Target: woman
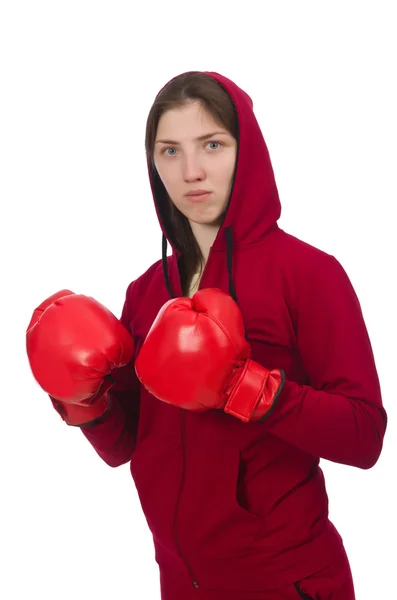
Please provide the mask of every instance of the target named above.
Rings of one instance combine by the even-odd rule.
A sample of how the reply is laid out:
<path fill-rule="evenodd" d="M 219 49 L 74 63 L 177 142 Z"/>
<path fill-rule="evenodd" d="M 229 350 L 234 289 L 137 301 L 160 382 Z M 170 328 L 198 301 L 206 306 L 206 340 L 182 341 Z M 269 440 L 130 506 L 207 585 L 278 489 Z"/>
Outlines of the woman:
<path fill-rule="evenodd" d="M 328 518 L 328 500 L 319 458 L 365 469 L 372 468 L 380 455 L 387 422 L 372 350 L 358 300 L 346 273 L 335 258 L 283 232 L 278 225 L 281 208 L 269 155 L 248 95 L 230 80 L 216 73 L 190 72 L 174 78 L 158 93 L 147 120 L 146 147 L 150 180 L 156 209 L 163 234 L 163 257 L 129 286 L 120 323 L 94 300 L 63 290 L 44 302 L 35 312 L 28 329 L 28 352 L 33 372 L 67 424 L 78 425 L 103 460 L 113 467 L 129 462 L 144 513 L 153 536 L 163 600 L 217 599 L 238 600 L 316 599 L 354 600 L 353 580 L 341 537 Z M 75 353 L 75 371 L 80 376 L 54 378 L 57 367 L 42 359 L 49 344 L 58 366 L 70 354 L 57 331 L 73 331 L 76 348 L 89 348 L 96 375 L 87 368 L 86 381 L 82 384 L 82 359 Z M 167 240 L 172 247 L 172 255 L 167 258 Z M 103 351 L 109 360 L 103 365 Z"/>

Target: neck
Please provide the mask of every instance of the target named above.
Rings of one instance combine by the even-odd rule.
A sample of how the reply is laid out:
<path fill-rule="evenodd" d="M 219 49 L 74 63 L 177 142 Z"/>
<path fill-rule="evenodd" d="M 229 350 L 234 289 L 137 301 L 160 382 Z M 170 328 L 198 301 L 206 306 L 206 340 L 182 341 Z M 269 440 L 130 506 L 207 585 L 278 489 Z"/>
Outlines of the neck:
<path fill-rule="evenodd" d="M 191 227 L 194 235 L 201 251 L 205 265 L 208 259 L 209 253 L 212 246 L 214 242 L 220 227 L 219 224 L 199 224 L 194 222 L 190 222 Z"/>

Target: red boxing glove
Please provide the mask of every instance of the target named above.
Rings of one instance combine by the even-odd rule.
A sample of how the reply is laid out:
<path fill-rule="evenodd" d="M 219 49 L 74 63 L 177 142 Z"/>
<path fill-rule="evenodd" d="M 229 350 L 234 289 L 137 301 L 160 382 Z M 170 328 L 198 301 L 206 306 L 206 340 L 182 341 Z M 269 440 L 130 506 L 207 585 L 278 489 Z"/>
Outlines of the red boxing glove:
<path fill-rule="evenodd" d="M 51 296 L 35 309 L 27 330 L 26 343 L 28 357 L 33 376 L 44 391 L 50 395 L 53 405 L 67 425 L 85 425 L 103 415 L 109 407 L 110 400 L 108 391 L 113 382 L 112 371 L 127 364 L 134 356 L 134 342 L 129 333 L 119 320 L 106 308 L 94 299 L 83 295 L 77 295 L 68 290 L 63 290 Z"/>
<path fill-rule="evenodd" d="M 200 411 L 217 408 L 235 416 L 245 422 L 263 419 L 272 407 L 284 384 L 284 372 L 279 370 L 270 371 L 250 359 L 251 348 L 245 337 L 243 319 L 238 306 L 230 296 L 217 289 L 208 288 L 199 291 L 191 298 L 182 297 L 168 301 L 161 309 L 151 328 L 136 360 L 135 369 L 140 382 L 160 400 L 185 409 Z"/>

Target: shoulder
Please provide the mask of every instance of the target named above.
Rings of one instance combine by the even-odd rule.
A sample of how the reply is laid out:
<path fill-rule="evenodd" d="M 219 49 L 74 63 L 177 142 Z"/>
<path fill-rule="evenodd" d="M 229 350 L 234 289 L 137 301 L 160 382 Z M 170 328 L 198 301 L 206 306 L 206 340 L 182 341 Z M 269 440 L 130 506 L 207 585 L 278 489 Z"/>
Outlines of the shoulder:
<path fill-rule="evenodd" d="M 291 275 L 295 274 L 300 277 L 321 276 L 326 276 L 335 273 L 345 273 L 344 269 L 338 259 L 333 255 L 280 229 L 274 241 L 275 247 L 279 260 Z"/>
<path fill-rule="evenodd" d="M 274 243 L 275 245 L 274 252 L 288 303 L 294 313 L 303 307 L 313 310 L 315 306 L 345 305 L 347 303 L 353 303 L 357 306 L 358 300 L 356 293 L 349 276 L 339 260 L 333 255 L 281 230 Z"/>
<path fill-rule="evenodd" d="M 127 290 L 127 296 L 131 296 L 146 291 L 153 281 L 157 280 L 158 276 L 163 277 L 162 260 L 160 259 L 154 263 L 145 271 L 137 278 L 128 285 Z"/>
<path fill-rule="evenodd" d="M 139 298 L 143 298 L 150 290 L 151 285 L 160 277 L 163 278 L 162 261 L 161 259 L 154 263 L 143 273 L 129 284 L 126 291 L 126 302 L 130 308 L 134 308 Z"/>
<path fill-rule="evenodd" d="M 290 259 L 293 257 L 301 258 L 303 257 L 308 260 L 319 261 L 323 260 L 327 261 L 331 256 L 330 254 L 307 242 L 281 229 L 279 229 L 275 238 L 275 244 L 281 254 L 285 253 L 286 258 Z"/>

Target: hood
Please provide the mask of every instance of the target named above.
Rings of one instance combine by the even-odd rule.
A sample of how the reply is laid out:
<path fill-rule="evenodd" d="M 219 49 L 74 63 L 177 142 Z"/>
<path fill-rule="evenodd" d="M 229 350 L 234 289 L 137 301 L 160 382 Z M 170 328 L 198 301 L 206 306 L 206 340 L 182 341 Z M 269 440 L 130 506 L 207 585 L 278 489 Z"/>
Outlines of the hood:
<path fill-rule="evenodd" d="M 217 81 L 229 95 L 235 107 L 239 128 L 236 165 L 233 183 L 225 216 L 214 243 L 213 248 L 217 250 L 226 249 L 227 255 L 225 266 L 231 275 L 232 249 L 259 242 L 263 236 L 276 226 L 281 214 L 281 205 L 269 153 L 260 128 L 253 111 L 253 102 L 248 94 L 229 79 L 217 73 L 204 71 L 204 73 Z M 181 250 L 177 247 L 170 223 L 167 194 L 155 168 L 148 164 L 150 182 L 157 215 L 163 232 L 163 266 L 167 287 L 173 297 L 168 278 L 166 252 L 168 241 L 172 247 L 173 253 L 179 255 Z M 232 280 L 230 280 L 231 295 L 235 297 Z"/>

